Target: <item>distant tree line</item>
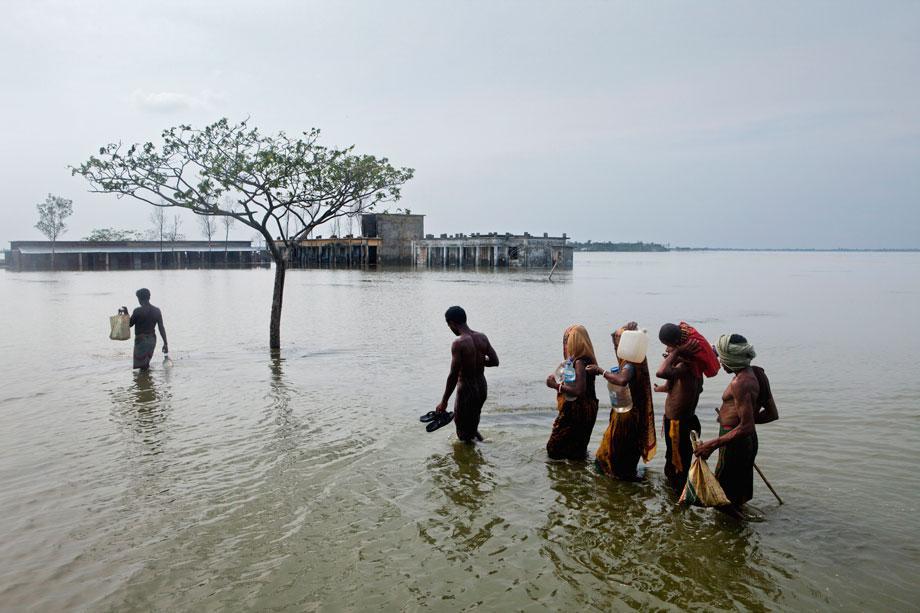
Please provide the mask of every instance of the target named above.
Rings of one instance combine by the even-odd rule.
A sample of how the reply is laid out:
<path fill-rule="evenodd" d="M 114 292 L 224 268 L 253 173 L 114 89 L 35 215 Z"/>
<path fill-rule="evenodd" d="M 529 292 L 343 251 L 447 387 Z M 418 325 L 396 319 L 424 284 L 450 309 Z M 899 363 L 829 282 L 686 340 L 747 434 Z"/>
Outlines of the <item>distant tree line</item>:
<path fill-rule="evenodd" d="M 666 252 L 670 250 L 667 246 L 658 243 L 644 242 L 640 241 L 636 242 L 594 242 L 589 240 L 584 242 L 572 241 L 568 244 L 576 251 L 601 252 Z"/>

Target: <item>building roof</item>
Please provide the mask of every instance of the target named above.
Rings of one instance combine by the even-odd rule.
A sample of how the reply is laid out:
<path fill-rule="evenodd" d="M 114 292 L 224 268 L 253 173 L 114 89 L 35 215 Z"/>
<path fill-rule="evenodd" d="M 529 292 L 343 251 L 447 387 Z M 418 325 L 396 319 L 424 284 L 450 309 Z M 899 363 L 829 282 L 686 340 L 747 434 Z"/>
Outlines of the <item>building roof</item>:
<path fill-rule="evenodd" d="M 160 241 L 104 241 L 100 242 L 80 241 L 57 241 L 54 250 L 56 254 L 101 253 L 147 253 L 179 251 L 186 252 L 225 252 L 225 242 L 221 241 L 214 241 L 209 245 L 207 241 L 164 241 L 161 245 Z M 23 254 L 35 255 L 51 253 L 51 241 L 12 241 L 10 251 L 17 251 Z M 259 250 L 249 241 L 227 241 L 226 250 L 231 251 L 248 251 Z"/>

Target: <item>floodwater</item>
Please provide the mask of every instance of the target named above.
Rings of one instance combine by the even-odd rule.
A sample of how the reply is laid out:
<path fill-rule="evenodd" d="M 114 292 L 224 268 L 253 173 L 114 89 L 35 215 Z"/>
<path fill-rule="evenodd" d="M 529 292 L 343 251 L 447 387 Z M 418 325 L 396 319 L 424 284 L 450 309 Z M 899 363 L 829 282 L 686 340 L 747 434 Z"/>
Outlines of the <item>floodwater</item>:
<path fill-rule="evenodd" d="M 915 346 L 920 335 L 920 254 L 832 253 L 669 253 L 661 254 L 577 254 L 575 269 L 547 282 L 544 273 L 301 271 L 288 273 L 280 359 L 267 351 L 271 270 L 60 273 L 0 273 L 0 609 L 41 611 L 312 610 L 609 610 L 613 609 L 900 610 L 914 608 L 920 596 L 920 387 Z M 761 427 L 758 463 L 787 504 L 780 506 L 759 480 L 744 523 L 707 509 L 678 509 L 663 479 L 663 444 L 640 483 L 617 483 L 597 474 L 589 463 L 547 461 L 544 447 L 554 415 L 554 395 L 543 380 L 561 359 L 561 331 L 572 322 L 586 324 L 602 364 L 614 362 L 608 332 L 631 318 L 653 332 L 665 321 L 689 320 L 713 341 L 722 332 L 742 332 L 755 346 L 773 384 L 781 419 Z M 443 390 L 452 338 L 442 314 L 451 303 L 465 306 L 472 326 L 489 334 L 502 365 L 488 371 L 490 393 L 480 428 L 487 442 L 471 447 L 457 442 L 451 426 L 428 435 L 417 417 L 435 406 Z M 149 377 L 131 373 L 129 343 L 108 340 L 108 317 L 145 285 L 164 314 L 175 366 L 165 370 L 158 353 Z M 706 438 L 717 432 L 712 411 L 729 377 L 707 379 L 699 410 Z M 595 449 L 606 424 L 603 409 L 589 449 Z M 654 339 L 649 350 L 654 369 L 662 348 Z M 655 395 L 659 433 L 663 401 Z"/>

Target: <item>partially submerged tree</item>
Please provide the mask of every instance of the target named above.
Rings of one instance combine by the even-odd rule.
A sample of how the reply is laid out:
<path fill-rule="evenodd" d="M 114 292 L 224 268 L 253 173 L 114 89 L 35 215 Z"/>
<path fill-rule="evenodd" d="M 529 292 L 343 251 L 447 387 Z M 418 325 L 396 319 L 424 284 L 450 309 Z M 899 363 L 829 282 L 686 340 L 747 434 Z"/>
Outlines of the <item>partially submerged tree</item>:
<path fill-rule="evenodd" d="M 265 240 L 275 266 L 275 274 L 270 323 L 270 349 L 280 349 L 280 325 L 288 250 L 315 227 L 334 219 L 369 211 L 379 203 L 399 199 L 401 186 L 413 177 L 413 169 L 393 167 L 387 159 L 353 153 L 353 147 L 338 149 L 318 145 L 319 130 L 314 129 L 295 139 L 285 134 L 264 135 L 244 122 L 232 124 L 222 119 L 202 129 L 181 125 L 163 131 L 161 147 L 150 143 L 130 145 L 110 144 L 100 148 L 99 155 L 72 169 L 72 173 L 84 176 L 90 183 L 94 192 L 127 195 L 152 205 L 185 208 L 197 214 L 229 217 L 258 231 Z M 223 199 L 226 194 L 232 197 L 234 208 L 229 208 Z"/>
<path fill-rule="evenodd" d="M 36 205 L 40 220 L 35 224 L 35 228 L 42 232 L 51 241 L 51 268 L 54 269 L 56 239 L 66 231 L 66 218 L 73 214 L 72 201 L 49 193 L 45 201 Z"/>

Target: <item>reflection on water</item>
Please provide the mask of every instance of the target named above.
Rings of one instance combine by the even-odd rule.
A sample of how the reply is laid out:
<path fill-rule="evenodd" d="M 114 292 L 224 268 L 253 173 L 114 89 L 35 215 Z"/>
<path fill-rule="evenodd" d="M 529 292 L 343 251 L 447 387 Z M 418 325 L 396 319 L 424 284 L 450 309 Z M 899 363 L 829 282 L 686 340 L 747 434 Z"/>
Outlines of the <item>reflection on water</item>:
<path fill-rule="evenodd" d="M 172 406 L 169 388 L 169 368 L 157 372 L 136 370 L 132 372 L 133 384 L 112 391 L 112 420 L 133 434 L 133 438 L 140 441 L 146 448 L 143 454 L 154 455 L 161 453 L 167 435 L 166 422 Z"/>
<path fill-rule="evenodd" d="M 295 452 L 303 429 L 303 425 L 296 412 L 292 402 L 292 395 L 296 393 L 286 378 L 284 373 L 285 359 L 280 352 L 271 352 L 269 363 L 270 378 L 269 385 L 268 404 L 266 410 L 268 416 L 276 425 L 274 443 L 278 449 L 284 452 Z"/>
<path fill-rule="evenodd" d="M 454 440 L 451 446 L 451 454 L 435 454 L 429 458 L 427 465 L 432 474 L 433 482 L 443 497 L 435 508 L 437 519 L 420 528 L 420 534 L 427 542 L 440 548 L 452 559 L 458 558 L 458 552 L 473 553 L 490 540 L 494 528 L 505 521 L 499 516 L 489 516 L 494 510 L 488 499 L 495 488 L 495 471 L 487 462 L 477 445 Z M 433 490 L 431 496 L 437 495 Z"/>
<path fill-rule="evenodd" d="M 556 495 L 541 531 L 545 556 L 552 561 L 556 579 L 566 582 L 583 581 L 586 576 L 592 576 L 606 597 L 635 608 L 680 603 L 681 608 L 737 608 L 764 609 L 764 595 L 772 599 L 781 595 L 772 575 L 761 569 L 771 566 L 761 553 L 758 535 L 747 526 L 710 510 L 676 507 L 672 493 L 663 478 L 653 478 L 638 482 L 617 481 L 585 468 L 584 463 L 564 461 L 545 464 L 550 485 Z M 580 605 L 597 607 L 596 595 L 585 593 Z"/>

